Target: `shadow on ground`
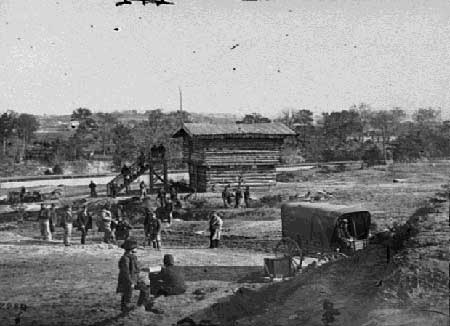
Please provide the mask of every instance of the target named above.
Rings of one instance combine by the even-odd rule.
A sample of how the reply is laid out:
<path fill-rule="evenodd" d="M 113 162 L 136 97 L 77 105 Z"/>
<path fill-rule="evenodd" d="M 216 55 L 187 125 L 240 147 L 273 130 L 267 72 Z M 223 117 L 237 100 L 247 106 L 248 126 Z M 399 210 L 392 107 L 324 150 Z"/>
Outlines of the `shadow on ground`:
<path fill-rule="evenodd" d="M 181 269 L 185 276 L 186 280 L 192 282 L 209 280 L 220 281 L 226 281 L 235 280 L 239 283 L 264 283 L 264 270 L 262 266 L 191 266 L 180 266 Z"/>

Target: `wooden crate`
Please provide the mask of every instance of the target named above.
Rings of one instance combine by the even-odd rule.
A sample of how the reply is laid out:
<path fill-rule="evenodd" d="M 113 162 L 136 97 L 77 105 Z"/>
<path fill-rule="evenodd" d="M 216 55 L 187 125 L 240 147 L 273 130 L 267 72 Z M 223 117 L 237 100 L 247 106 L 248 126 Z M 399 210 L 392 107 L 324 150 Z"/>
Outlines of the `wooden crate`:
<path fill-rule="evenodd" d="M 292 262 L 292 258 L 290 257 L 281 257 L 279 258 L 265 258 L 264 261 L 264 268 L 267 276 L 269 276 L 273 278 L 280 278 L 290 276 L 293 274 Z"/>

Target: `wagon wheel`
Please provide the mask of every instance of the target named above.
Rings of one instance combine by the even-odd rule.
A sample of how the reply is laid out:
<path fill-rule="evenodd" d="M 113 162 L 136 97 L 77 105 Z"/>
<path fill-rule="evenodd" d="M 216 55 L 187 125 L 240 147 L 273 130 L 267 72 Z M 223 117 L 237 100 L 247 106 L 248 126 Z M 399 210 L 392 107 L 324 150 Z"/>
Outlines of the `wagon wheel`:
<path fill-rule="evenodd" d="M 292 260 L 292 262 L 294 269 L 298 269 L 302 267 L 301 266 L 303 259 L 303 252 L 298 243 L 291 238 L 287 237 L 285 237 L 280 240 L 277 244 L 274 249 L 274 252 L 277 257 L 291 257 L 289 258 L 299 257 L 299 262 Z"/>

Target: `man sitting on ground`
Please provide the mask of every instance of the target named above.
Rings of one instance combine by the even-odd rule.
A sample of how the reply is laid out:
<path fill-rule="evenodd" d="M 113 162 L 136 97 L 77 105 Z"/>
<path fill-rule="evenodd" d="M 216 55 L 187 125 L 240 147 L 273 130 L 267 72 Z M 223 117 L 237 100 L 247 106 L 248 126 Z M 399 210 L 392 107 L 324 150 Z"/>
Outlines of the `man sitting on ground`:
<path fill-rule="evenodd" d="M 186 292 L 186 286 L 184 276 L 182 272 L 179 267 L 174 265 L 174 257 L 170 254 L 165 254 L 163 261 L 164 265 L 159 273 L 157 274 L 150 273 L 151 285 L 151 292 L 154 296 L 156 298 L 162 295 L 166 296 L 173 295 L 177 295 L 182 294 Z"/>

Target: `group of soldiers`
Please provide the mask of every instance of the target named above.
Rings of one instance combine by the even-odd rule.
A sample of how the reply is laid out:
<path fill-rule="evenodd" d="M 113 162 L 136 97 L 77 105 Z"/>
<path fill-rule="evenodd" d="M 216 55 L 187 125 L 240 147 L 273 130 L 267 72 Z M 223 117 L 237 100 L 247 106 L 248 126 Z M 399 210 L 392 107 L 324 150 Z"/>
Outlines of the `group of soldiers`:
<path fill-rule="evenodd" d="M 233 196 L 234 198 L 234 207 L 237 208 L 241 207 L 242 203 L 242 198 L 243 200 L 246 208 L 250 208 L 250 186 L 246 186 L 243 192 L 242 189 L 240 185 L 237 186 L 234 190 L 235 191 L 232 190 L 230 185 L 229 184 L 224 187 L 224 189 L 222 192 L 222 196 L 223 204 L 225 208 L 233 207 Z"/>
<path fill-rule="evenodd" d="M 51 204 L 49 208 L 47 204 L 41 203 L 41 208 L 38 215 L 38 223 L 39 221 L 41 235 L 44 240 L 52 240 L 57 227 L 62 227 L 64 230 L 64 239 L 63 241 L 66 246 L 71 246 L 71 237 L 72 233 L 73 225 L 75 219 L 73 215 L 72 209 L 70 205 L 65 205 L 62 212 L 57 212 L 55 204 Z M 86 209 L 78 214 L 78 220 L 83 221 L 84 233 L 82 230 L 82 244 L 84 244 L 89 223 L 93 222 L 88 220 L 88 216 L 83 217 L 83 214 L 86 214 Z"/>
<path fill-rule="evenodd" d="M 61 211 L 57 212 L 56 205 L 52 203 L 50 207 L 43 203 L 39 212 L 38 217 L 41 235 L 44 240 L 53 240 L 53 235 L 56 231 L 56 227 L 62 227 L 64 231 L 64 236 L 63 241 L 66 246 L 71 246 L 72 231 L 75 226 L 81 233 L 81 244 L 85 244 L 87 235 L 89 230 L 93 229 L 93 219 L 92 215 L 88 210 L 87 205 L 83 205 L 79 212 L 74 212 L 71 205 L 65 205 Z M 116 214 L 112 214 L 111 209 L 111 205 L 107 204 L 101 211 L 101 219 L 98 223 L 99 231 L 104 233 L 103 241 L 106 243 L 115 243 L 119 240 L 126 240 L 129 236 L 132 225 L 123 217 L 123 207 L 118 205 Z"/>
<path fill-rule="evenodd" d="M 154 299 L 162 295 L 166 296 L 182 294 L 186 292 L 186 286 L 184 276 L 181 270 L 175 265 L 173 256 L 169 254 L 164 255 L 163 266 L 158 274 L 150 273 L 147 274 L 147 270 L 141 267 L 136 256 L 138 245 L 137 241 L 130 237 L 123 243 L 122 247 L 125 251 L 119 262 L 119 272 L 117 292 L 122 295 L 121 302 L 121 309 L 125 314 L 134 308 L 131 304 L 133 290 L 139 290 L 139 296 L 137 302 L 137 307 L 142 307 L 147 311 L 155 312 L 153 308 Z M 161 249 L 161 220 L 156 217 L 156 214 L 149 209 L 146 209 L 146 217 L 144 223 L 144 228 L 149 245 L 153 243 L 153 248 Z M 216 212 L 212 212 L 209 220 L 210 242 L 210 249 L 218 248 L 223 224 L 222 220 Z"/>
<path fill-rule="evenodd" d="M 100 218 L 97 222 L 100 231 L 104 233 L 103 242 L 108 243 L 115 243 L 125 250 L 118 263 L 119 271 L 116 293 L 121 294 L 121 309 L 123 313 L 128 313 L 136 307 L 131 304 L 134 289 L 139 291 L 139 296 L 136 305 L 148 311 L 157 312 L 153 307 L 154 299 L 160 296 L 178 295 L 186 292 L 186 286 L 182 270 L 174 262 L 174 256 L 165 254 L 160 273 L 152 272 L 147 268 L 143 268 L 137 258 L 138 242 L 130 233 L 132 227 L 129 222 L 123 205 L 113 206 L 109 202 L 101 209 Z M 51 240 L 56 226 L 64 227 L 64 244 L 70 247 L 72 231 L 75 226 L 81 233 L 81 244 L 85 244 L 88 231 L 93 228 L 95 222 L 87 205 L 83 205 L 79 211 L 74 211 L 71 205 L 65 205 L 62 210 L 57 211 L 55 203 L 49 206 L 42 203 L 39 218 L 41 233 L 44 239 Z M 158 204 L 156 210 L 152 209 L 149 196 L 142 203 L 144 210 L 144 230 L 145 234 L 144 247 L 148 245 L 157 250 L 161 249 L 161 237 L 163 222 L 168 220 L 168 227 L 172 221 L 172 202 L 177 201 L 176 191 L 170 191 L 168 196 L 162 189 L 156 197 Z M 217 212 L 212 212 L 208 224 L 210 235 L 209 248 L 213 249 L 218 248 L 221 236 L 223 221 Z M 157 213 L 164 210 L 165 214 Z"/>

